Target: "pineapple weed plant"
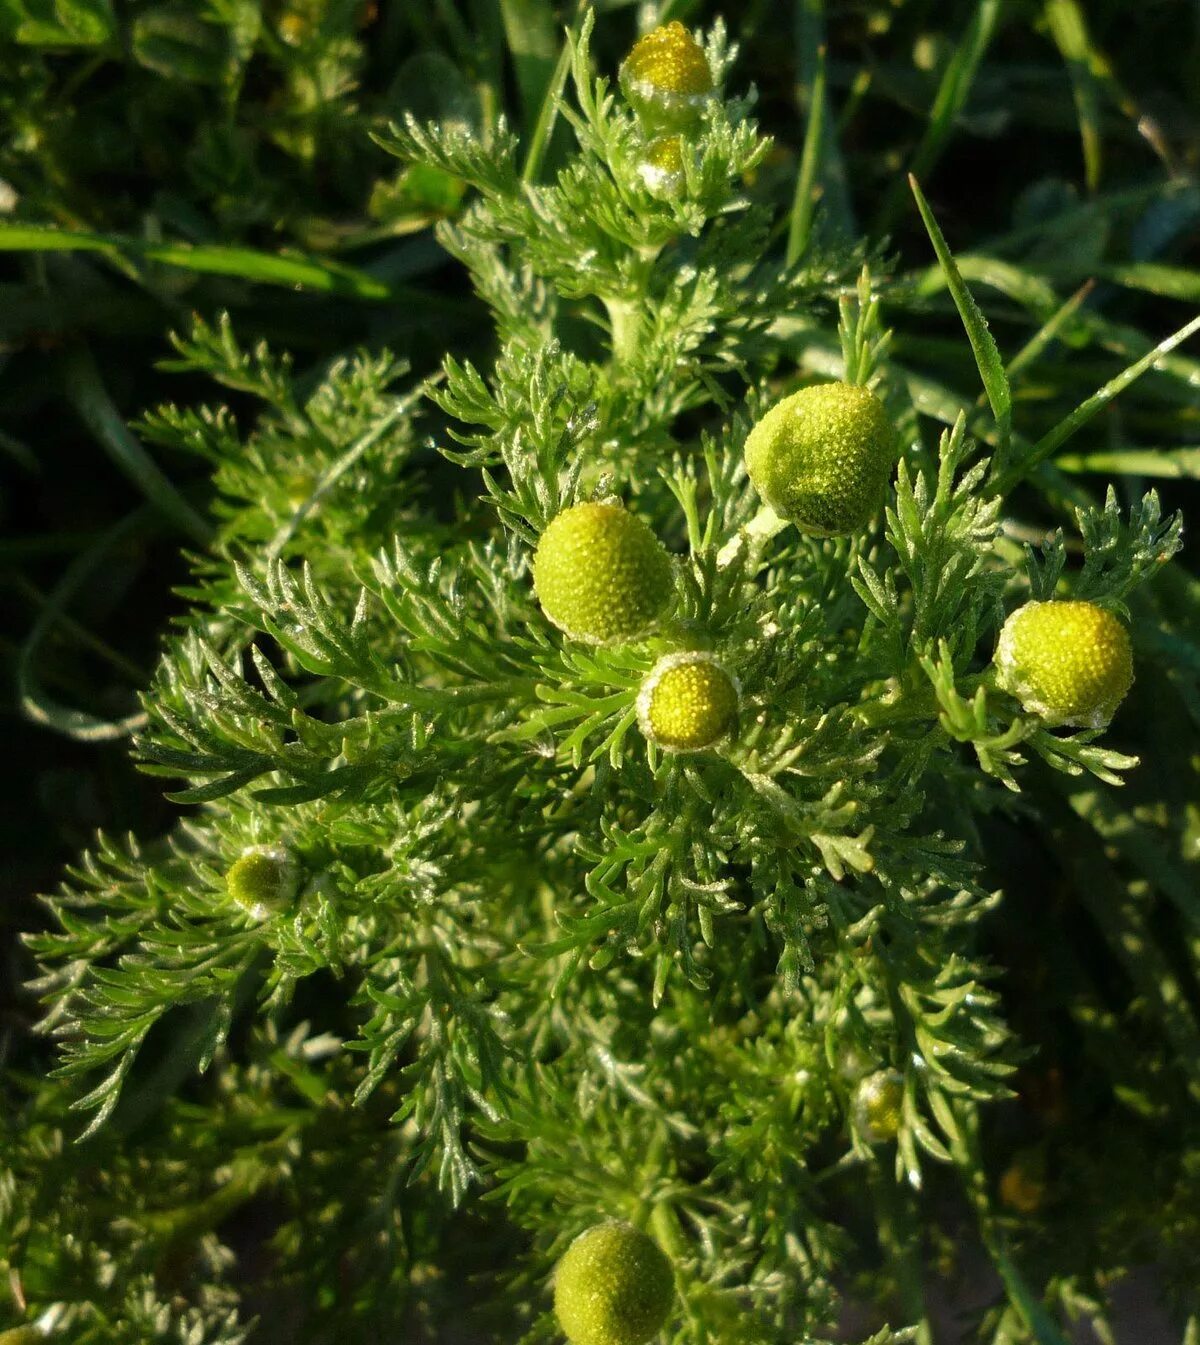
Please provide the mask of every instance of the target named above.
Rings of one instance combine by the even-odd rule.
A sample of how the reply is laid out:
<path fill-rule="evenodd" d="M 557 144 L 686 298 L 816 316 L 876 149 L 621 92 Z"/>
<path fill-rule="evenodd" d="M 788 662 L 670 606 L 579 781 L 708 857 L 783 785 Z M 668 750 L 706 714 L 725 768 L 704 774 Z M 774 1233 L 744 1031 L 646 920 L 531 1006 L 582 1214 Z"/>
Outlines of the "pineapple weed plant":
<path fill-rule="evenodd" d="M 1014 396 L 1075 310 L 1058 312 L 1006 367 L 918 186 L 912 186 L 985 392 L 952 412 L 892 361 L 886 310 L 920 303 L 877 250 L 824 237 L 800 209 L 783 226 L 741 188 L 769 153 L 745 98 L 725 94 L 732 55 L 719 24 L 700 40 L 673 24 L 644 37 L 612 82 L 592 68 L 589 13 L 568 45 L 561 115 L 578 147 L 546 184 L 510 133 L 404 120 L 384 140 L 406 164 L 470 187 L 472 202 L 438 233 L 492 312 L 499 353 L 485 366 L 451 356 L 423 383 L 385 352 L 338 361 L 314 390 L 264 346 L 242 347 L 228 321 L 195 321 L 176 362 L 261 403 L 248 435 L 223 407 L 155 410 L 140 433 L 212 464 L 217 540 L 194 559 L 187 614 L 166 644 L 135 751 L 188 811 L 162 842 L 99 840 L 28 941 L 60 1066 L 51 1080 L 15 1077 L 0 1152 L 8 1340 L 237 1342 L 244 1339 L 790 1342 L 834 1334 L 842 1301 L 876 1307 L 874 1343 L 934 1339 L 925 1297 L 931 1266 L 952 1277 L 977 1246 L 994 1270 L 996 1291 L 975 1316 L 984 1340 L 1060 1342 L 1079 1316 L 1106 1332 L 1108 1287 L 1128 1264 L 1153 1263 L 1187 1340 L 1197 1338 L 1197 907 L 1177 845 L 1194 844 L 1195 818 L 1169 817 L 1172 780 L 1139 797 L 1154 830 L 1133 829 L 1114 792 L 1138 764 L 1105 734 L 1135 675 L 1164 699 L 1163 739 L 1195 713 L 1196 650 L 1178 626 L 1191 589 L 1168 565 L 1181 533 L 1150 492 L 1127 508 L 1091 499 L 1051 456 L 1191 329 L 1154 348 L 1043 434 L 1027 434 Z M 995 837 L 1060 860 L 1078 887 L 1018 951 L 1048 971 L 1002 966 L 985 946 L 1009 899 L 989 884 Z M 1119 1100 L 1068 1146 L 1052 1058 L 1074 1048 Z M 1007 995 L 1005 973 L 1065 1006 L 1060 1040 L 1041 1042 L 1011 1025 L 1039 1019 Z M 1115 1003 L 1072 946 L 1043 961 L 1056 939 L 1092 945 L 1133 1003 Z M 427 441 L 459 469 L 452 494 L 429 490 Z M 1142 867 L 1164 874 L 1169 910 L 1150 904 Z M 1032 1122 L 1004 1129 L 1014 1095 Z"/>

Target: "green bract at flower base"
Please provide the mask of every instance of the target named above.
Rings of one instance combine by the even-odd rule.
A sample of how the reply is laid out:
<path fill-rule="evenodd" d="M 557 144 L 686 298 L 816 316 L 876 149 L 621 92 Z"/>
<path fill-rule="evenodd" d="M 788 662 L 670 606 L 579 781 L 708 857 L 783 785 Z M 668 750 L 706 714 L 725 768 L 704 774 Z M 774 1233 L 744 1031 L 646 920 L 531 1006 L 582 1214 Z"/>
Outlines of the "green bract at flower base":
<path fill-rule="evenodd" d="M 282 846 L 258 846 L 246 850 L 226 873 L 226 885 L 231 898 L 256 919 L 263 919 L 284 909 L 293 901 L 299 888 L 300 874 L 299 867 L 293 855 Z"/>
<path fill-rule="evenodd" d="M 896 457 L 895 430 L 880 399 L 868 389 L 841 382 L 806 387 L 779 402 L 758 421 L 745 442 L 745 460 L 748 473 L 761 498 L 782 518 L 813 535 L 828 536 L 855 532 L 864 527 L 876 509 Z"/>
<path fill-rule="evenodd" d="M 704 106 L 714 93 L 714 81 L 704 51 L 680 22 L 673 21 L 644 35 L 633 47 L 620 69 L 619 80 L 625 96 L 648 130 L 677 131 L 694 126 L 700 119 Z"/>
<path fill-rule="evenodd" d="M 639 725 L 647 739 L 669 752 L 692 752 L 712 747 L 727 736 L 735 722 L 739 706 L 738 683 L 712 655 L 702 651 L 689 651 L 669 655 L 658 662 L 643 684 L 637 700 Z"/>
<path fill-rule="evenodd" d="M 1026 710 L 1041 717 L 1049 726 L 1106 727 L 1133 682 L 1132 652 L 1128 632 L 1112 613 L 1087 601 L 1033 601 L 1013 612 L 1003 626 L 994 658 L 1000 685 L 1014 695 Z"/>
<path fill-rule="evenodd" d="M 555 1311 L 570 1345 L 644 1345 L 659 1332 L 668 1318 L 674 1297 L 673 1273 L 670 1262 L 654 1241 L 628 1223 L 613 1220 L 594 1226 L 577 1237 L 558 1262 L 554 1285 Z"/>
<path fill-rule="evenodd" d="M 645 635 L 664 612 L 673 594 L 673 570 L 668 554 L 648 525 L 616 503 L 583 503 L 564 510 L 549 523 L 541 537 L 533 561 L 533 580 L 538 601 L 549 620 L 572 638 L 590 644 L 609 644 L 633 640 Z"/>

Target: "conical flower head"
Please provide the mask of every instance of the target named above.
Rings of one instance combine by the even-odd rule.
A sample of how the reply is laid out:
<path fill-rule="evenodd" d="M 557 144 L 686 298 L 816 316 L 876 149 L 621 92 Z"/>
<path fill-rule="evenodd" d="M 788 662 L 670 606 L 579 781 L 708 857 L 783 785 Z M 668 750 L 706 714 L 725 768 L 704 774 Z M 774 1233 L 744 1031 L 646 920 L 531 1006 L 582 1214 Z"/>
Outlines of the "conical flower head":
<path fill-rule="evenodd" d="M 540 540 L 533 560 L 533 579 L 537 598 L 548 619 L 572 638 L 591 644 L 610 644 L 637 639 L 646 633 L 665 610 L 673 594 L 673 571 L 669 556 L 650 528 L 639 518 L 615 503 L 582 503 L 566 509 L 549 522 Z"/>
<path fill-rule="evenodd" d="M 1104 728 L 1134 681 L 1130 638 L 1121 622 L 1109 611 L 1087 601 L 1031 601 L 1011 614 L 1002 628 L 995 657 L 1000 685 L 1016 697 L 1027 711 L 1040 716 L 1048 725 Z"/>
<path fill-rule="evenodd" d="M 855 532 L 865 526 L 877 508 L 896 455 L 895 430 L 880 399 L 868 389 L 836 381 L 804 388 L 773 406 L 752 429 L 745 446 L 746 469 L 760 496 L 777 514 L 805 531 L 822 537 Z"/>
<path fill-rule="evenodd" d="M 668 751 L 691 752 L 711 747 L 727 736 L 735 721 L 739 706 L 739 691 L 736 681 L 712 655 L 701 650 L 671 654 L 659 661 L 645 680 L 638 696 L 637 708 L 640 727 L 648 739 Z"/>
<path fill-rule="evenodd" d="M 712 73 L 702 48 L 680 22 L 673 21 L 646 34 L 636 42 L 619 70 L 619 81 L 626 98 L 648 130 L 685 130 L 698 121 L 705 103 L 712 97 L 714 88 Z"/>
<path fill-rule="evenodd" d="M 653 1240 L 626 1222 L 611 1221 L 596 1225 L 579 1236 L 564 1253 L 557 1266 L 554 1289 L 555 1309 L 561 1327 L 571 1345 L 644 1345 L 660 1331 L 670 1312 L 674 1296 L 673 1276 L 670 1262 Z"/>
<path fill-rule="evenodd" d="M 854 1118 L 857 1129 L 868 1143 L 882 1143 L 895 1139 L 899 1131 L 903 1114 L 904 1084 L 902 1075 L 892 1068 L 875 1071 L 859 1082 L 854 1095 Z"/>
<path fill-rule="evenodd" d="M 677 197 L 681 194 L 685 185 L 685 177 L 683 157 L 683 138 L 677 134 L 656 137 L 646 147 L 637 167 L 649 193 L 659 198 Z"/>
<path fill-rule="evenodd" d="M 226 887 L 233 900 L 258 920 L 285 909 L 294 899 L 299 888 L 300 870 L 294 856 L 283 846 L 258 846 L 247 849 L 226 872 Z"/>

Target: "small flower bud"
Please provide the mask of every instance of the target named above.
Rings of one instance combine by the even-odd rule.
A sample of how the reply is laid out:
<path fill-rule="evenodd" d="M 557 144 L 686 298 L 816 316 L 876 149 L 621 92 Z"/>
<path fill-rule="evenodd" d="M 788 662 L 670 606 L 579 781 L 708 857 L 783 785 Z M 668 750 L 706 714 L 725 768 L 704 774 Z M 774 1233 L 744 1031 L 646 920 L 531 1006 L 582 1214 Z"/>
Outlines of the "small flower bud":
<path fill-rule="evenodd" d="M 1133 681 L 1131 641 L 1124 627 L 1112 613 L 1087 601 L 1030 601 L 1010 615 L 1002 628 L 994 660 L 1000 685 L 1018 699 L 1025 710 L 1041 717 L 1048 725 L 1105 728 Z"/>
<path fill-rule="evenodd" d="M 894 1140 L 899 1132 L 903 1112 L 904 1084 L 902 1075 L 894 1069 L 883 1069 L 869 1075 L 858 1084 L 853 1101 L 854 1122 L 859 1132 L 868 1143 L 874 1144 Z"/>
<path fill-rule="evenodd" d="M 678 197 L 682 193 L 685 183 L 683 160 L 683 141 L 681 135 L 668 135 L 655 138 L 646 147 L 638 166 L 639 172 L 648 191 L 653 195 L 660 198 Z"/>
<path fill-rule="evenodd" d="M 712 97 L 714 87 L 712 74 L 703 50 L 680 21 L 673 21 L 646 34 L 636 42 L 619 70 L 619 82 L 627 100 L 648 129 L 670 131 L 687 129 L 698 121 L 705 103 Z"/>
<path fill-rule="evenodd" d="M 806 532 L 821 536 L 851 533 L 863 528 L 877 508 L 896 455 L 896 435 L 882 402 L 869 389 L 839 382 L 806 387 L 776 404 L 755 424 L 744 447 L 747 471 L 761 498 L 780 516 Z"/>
<path fill-rule="evenodd" d="M 245 850 L 226 873 L 226 887 L 232 899 L 255 918 L 261 920 L 286 908 L 295 899 L 300 883 L 300 868 L 293 855 L 282 846 L 257 846 Z"/>
<path fill-rule="evenodd" d="M 1044 1156 L 1034 1151 L 1027 1151 L 1018 1155 L 1001 1176 L 998 1183 L 998 1193 L 1003 1204 L 1019 1214 L 1033 1214 L 1043 1205 L 1046 1194 L 1046 1166 Z"/>
<path fill-rule="evenodd" d="M 571 1345 L 644 1345 L 660 1331 L 668 1317 L 675 1296 L 671 1263 L 653 1240 L 626 1222 L 610 1221 L 592 1227 L 576 1238 L 561 1258 L 556 1269 L 554 1290 L 555 1310 L 561 1327 Z"/>
<path fill-rule="evenodd" d="M 736 681 L 712 655 L 702 651 L 670 654 L 659 661 L 644 681 L 637 700 L 639 725 L 647 739 L 666 750 L 676 752 L 692 752 L 711 747 L 728 735 L 735 722 L 739 706 L 739 689 Z"/>
<path fill-rule="evenodd" d="M 633 640 L 645 634 L 665 610 L 673 594 L 673 570 L 669 556 L 650 528 L 642 520 L 615 503 L 582 503 L 567 509 L 552 519 L 541 536 L 533 561 L 533 581 L 538 601 L 549 620 L 570 637 L 593 645 Z"/>

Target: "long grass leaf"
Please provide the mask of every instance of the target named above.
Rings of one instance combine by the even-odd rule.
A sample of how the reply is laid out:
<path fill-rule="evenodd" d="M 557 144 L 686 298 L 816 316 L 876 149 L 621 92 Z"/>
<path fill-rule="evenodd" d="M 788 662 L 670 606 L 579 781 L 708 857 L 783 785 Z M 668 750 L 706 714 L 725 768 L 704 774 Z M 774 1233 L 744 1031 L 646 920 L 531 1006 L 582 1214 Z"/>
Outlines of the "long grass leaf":
<path fill-rule="evenodd" d="M 89 351 L 76 349 L 66 360 L 66 393 L 75 410 L 111 458 L 165 518 L 196 542 L 207 544 L 212 534 L 211 526 L 181 495 L 127 428 L 124 420 L 111 400 Z"/>
<path fill-rule="evenodd" d="M 1102 169 L 1102 145 L 1099 71 L 1104 68 L 1103 62 L 1093 51 L 1083 13 L 1075 0 L 1047 0 L 1044 11 L 1047 25 L 1066 66 L 1075 101 L 1083 152 L 1086 184 L 1089 192 L 1095 192 L 1099 186 Z"/>
<path fill-rule="evenodd" d="M 819 187 L 824 214 L 832 232 L 840 236 L 855 237 L 859 231 L 855 221 L 845 164 L 839 147 L 837 130 L 826 106 L 821 109 L 819 171 L 814 186 Z M 796 103 L 806 117 L 813 116 L 818 72 L 823 58 L 821 54 L 827 46 L 825 14 L 825 0 L 794 0 L 794 24 L 797 71 Z M 827 104 L 828 92 L 826 87 L 824 98 Z"/>
<path fill-rule="evenodd" d="M 1098 274 L 1123 286 L 1190 303 L 1200 303 L 1200 271 L 1158 263 L 1143 261 L 1137 262 L 1108 264 L 1098 269 Z"/>
<path fill-rule="evenodd" d="M 1020 463 L 1013 464 L 995 479 L 996 489 L 1001 493 L 1006 492 L 1039 463 L 1048 457 L 1083 427 L 1118 395 L 1157 363 L 1163 357 L 1200 329 L 1199 316 L 1159 344 L 1096 391 L 1038 441 Z"/>
<path fill-rule="evenodd" d="M 997 424 L 1000 457 L 1005 456 L 1011 431 L 1011 391 L 1000 354 L 983 314 L 964 282 L 944 237 L 915 177 L 910 176 L 909 182 L 919 210 L 969 339 L 983 384 Z"/>
<path fill-rule="evenodd" d="M 151 516 L 151 507 L 143 506 L 126 517 L 75 558 L 50 594 L 18 653 L 16 672 L 17 692 L 23 712 L 29 719 L 77 740 L 91 742 L 109 741 L 129 736 L 146 725 L 144 712 L 135 712 L 121 719 L 109 720 L 58 704 L 42 687 L 37 672 L 39 654 L 48 636 L 63 621 L 66 607 L 106 554 L 129 537 L 146 528 Z"/>
<path fill-rule="evenodd" d="M 1140 447 L 1124 449 L 1059 455 L 1055 458 L 1055 465 L 1063 471 L 1075 473 L 1097 473 L 1164 478 L 1200 480 L 1200 447 L 1160 448 Z"/>
<path fill-rule="evenodd" d="M 809 241 L 815 204 L 815 191 L 820 171 L 822 142 L 824 134 L 826 98 L 826 50 L 822 47 L 818 52 L 816 72 L 789 223 L 786 259 L 788 267 L 795 265 L 805 251 Z"/>
<path fill-rule="evenodd" d="M 530 124 L 539 108 L 543 107 L 547 87 L 551 82 L 556 60 L 561 64 L 554 11 L 549 0 L 499 0 L 505 39 L 515 72 L 517 86 L 526 127 Z"/>
<path fill-rule="evenodd" d="M 1002 6 L 1000 0 L 979 0 L 964 35 L 946 66 L 931 108 L 925 130 L 911 161 L 910 170 L 913 176 L 926 178 L 939 161 L 954 132 L 959 117 L 966 104 L 983 58 L 994 34 Z M 890 231 L 903 205 L 903 179 L 898 179 L 883 205 L 876 232 L 884 233 Z"/>
<path fill-rule="evenodd" d="M 55 252 L 80 251 L 124 256 L 206 274 L 226 276 L 274 286 L 298 287 L 365 300 L 379 301 L 399 297 L 394 288 L 355 268 L 310 257 L 275 254 L 242 247 L 219 245 L 195 245 L 177 242 L 154 243 L 127 236 L 65 230 L 43 225 L 0 224 L 0 252 L 25 251 Z"/>
<path fill-rule="evenodd" d="M 522 180 L 527 183 L 536 181 L 540 173 L 558 118 L 562 93 L 570 69 L 572 56 L 572 42 L 566 39 L 562 44 L 555 67 L 545 88 L 538 116 L 529 139 L 529 146 L 522 172 Z"/>

